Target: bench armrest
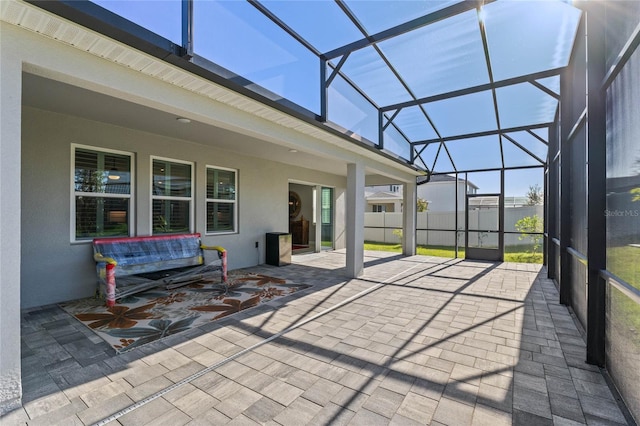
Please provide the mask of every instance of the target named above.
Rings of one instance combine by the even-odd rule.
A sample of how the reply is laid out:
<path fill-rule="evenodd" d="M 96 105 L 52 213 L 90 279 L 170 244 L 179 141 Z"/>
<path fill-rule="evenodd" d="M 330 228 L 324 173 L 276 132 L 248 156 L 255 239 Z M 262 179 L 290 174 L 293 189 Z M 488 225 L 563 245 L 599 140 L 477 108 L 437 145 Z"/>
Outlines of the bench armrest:
<path fill-rule="evenodd" d="M 115 269 L 118 262 L 113 258 L 104 256 L 100 253 L 94 253 L 94 259 L 97 264 L 97 267 L 99 278 L 106 286 L 106 303 L 107 307 L 113 307 L 115 304 L 115 291 L 116 286 L 115 279 Z M 100 265 L 104 263 L 104 266 Z"/>
<path fill-rule="evenodd" d="M 218 256 L 221 261 L 222 265 L 221 264 L 222 272 L 222 280 L 225 284 L 228 278 L 227 273 L 227 254 L 226 250 L 222 247 L 218 246 L 207 246 L 201 244 L 201 250 L 215 250 L 218 252 Z"/>
<path fill-rule="evenodd" d="M 102 253 L 95 253 L 94 256 L 94 261 L 97 263 L 103 263 L 103 262 L 108 264 L 117 265 L 117 261 L 114 259 L 110 257 L 106 257 L 101 254 Z"/>
<path fill-rule="evenodd" d="M 220 246 L 211 246 L 201 245 L 201 249 L 206 250 L 215 250 L 219 252 L 219 253 L 223 253 L 227 250 Z"/>

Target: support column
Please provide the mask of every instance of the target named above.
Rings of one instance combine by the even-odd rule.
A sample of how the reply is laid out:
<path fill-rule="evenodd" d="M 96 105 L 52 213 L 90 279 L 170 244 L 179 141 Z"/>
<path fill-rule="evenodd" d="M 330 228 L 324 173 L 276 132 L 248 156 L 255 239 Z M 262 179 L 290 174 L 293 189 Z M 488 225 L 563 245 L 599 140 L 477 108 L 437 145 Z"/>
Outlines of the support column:
<path fill-rule="evenodd" d="M 11 45 L 9 41 L 4 42 L 0 37 L 0 121 L 2 125 L 0 129 L 0 342 L 0 416 L 20 406 L 22 393 L 21 382 L 20 335 L 20 271 L 21 235 L 20 231 L 21 219 L 21 105 L 22 71 L 19 46 Z"/>
<path fill-rule="evenodd" d="M 606 219 L 603 213 L 606 208 L 606 119 L 605 96 L 601 86 L 606 71 L 605 60 L 605 26 L 604 21 L 605 13 L 603 1 L 585 3 L 587 26 L 587 85 L 588 89 L 587 106 L 587 153 L 588 169 L 587 173 L 588 189 L 587 195 L 588 215 L 587 256 L 588 261 L 587 334 L 587 363 L 604 366 L 605 361 L 606 284 L 599 271 L 606 269 Z"/>
<path fill-rule="evenodd" d="M 554 125 L 550 130 L 548 162 L 548 175 L 545 208 L 547 212 L 547 220 L 544 221 L 548 231 L 547 248 L 548 263 L 547 268 L 548 272 L 547 277 L 553 279 L 557 276 L 556 272 L 558 267 L 557 263 L 559 246 L 555 244 L 554 239 L 559 241 L 558 226 L 557 227 L 558 215 L 558 206 L 560 202 L 558 187 L 559 189 L 559 158 L 558 153 L 559 129 L 558 125 Z M 557 123 L 559 119 L 559 112 L 557 112 L 555 122 Z"/>
<path fill-rule="evenodd" d="M 560 253 L 559 272 L 559 303 L 570 306 L 572 304 L 571 269 L 572 258 L 568 251 L 571 236 L 570 197 L 571 186 L 570 153 L 570 137 L 571 130 L 576 123 L 571 122 L 572 110 L 571 96 L 580 96 L 572 92 L 570 82 L 574 66 L 581 66 L 572 59 L 560 76 L 561 92 L 563 96 L 560 106 L 561 133 L 559 142 L 559 175 L 560 183 L 559 196 L 560 210 L 559 249 Z M 578 32 L 578 36 L 583 35 L 581 26 Z"/>
<path fill-rule="evenodd" d="M 411 182 L 405 183 L 403 189 L 403 254 L 406 256 L 414 256 L 416 253 L 416 237 L 417 215 L 417 186 L 415 181 Z"/>
<path fill-rule="evenodd" d="M 346 270 L 347 276 L 354 278 L 362 276 L 364 268 L 364 222 L 365 200 L 364 190 L 365 184 L 365 176 L 364 165 L 361 163 L 352 163 L 347 165 L 346 224 Z"/>
<path fill-rule="evenodd" d="M 322 249 L 322 186 L 318 185 L 315 188 L 315 213 L 314 211 L 316 221 L 315 222 L 315 234 L 314 238 L 315 242 L 314 251 L 319 253 Z"/>

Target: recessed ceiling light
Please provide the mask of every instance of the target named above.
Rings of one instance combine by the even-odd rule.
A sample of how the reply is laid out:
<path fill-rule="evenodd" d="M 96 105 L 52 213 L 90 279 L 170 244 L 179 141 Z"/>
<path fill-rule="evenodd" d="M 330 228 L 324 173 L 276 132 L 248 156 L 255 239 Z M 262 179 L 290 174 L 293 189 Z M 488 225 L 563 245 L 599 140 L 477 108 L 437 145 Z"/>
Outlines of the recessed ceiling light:
<path fill-rule="evenodd" d="M 297 153 L 298 151 L 295 149 L 289 149 L 289 152 L 293 153 Z"/>
<path fill-rule="evenodd" d="M 187 118 L 180 117 L 176 119 L 178 122 L 186 124 L 191 122 L 191 120 Z"/>

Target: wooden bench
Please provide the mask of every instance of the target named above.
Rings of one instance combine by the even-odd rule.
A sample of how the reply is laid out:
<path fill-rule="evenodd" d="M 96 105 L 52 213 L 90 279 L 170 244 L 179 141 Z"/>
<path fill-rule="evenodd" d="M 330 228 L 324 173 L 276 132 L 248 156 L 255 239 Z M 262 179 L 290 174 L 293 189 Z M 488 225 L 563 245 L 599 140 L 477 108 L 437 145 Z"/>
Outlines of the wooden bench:
<path fill-rule="evenodd" d="M 100 294 L 106 297 L 107 306 L 114 306 L 117 299 L 156 287 L 174 288 L 205 279 L 210 279 L 219 276 L 223 284 L 227 279 L 227 262 L 226 251 L 223 247 L 202 245 L 199 233 L 117 238 L 102 238 L 93 240 L 94 259 L 96 264 Z"/>

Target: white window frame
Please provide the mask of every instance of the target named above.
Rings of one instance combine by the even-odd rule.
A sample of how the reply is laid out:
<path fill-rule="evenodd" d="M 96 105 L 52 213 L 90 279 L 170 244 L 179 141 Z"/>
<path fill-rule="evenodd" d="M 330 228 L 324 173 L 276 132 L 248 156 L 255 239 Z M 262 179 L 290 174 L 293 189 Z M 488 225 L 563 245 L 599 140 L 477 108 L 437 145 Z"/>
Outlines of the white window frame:
<path fill-rule="evenodd" d="M 195 163 L 190 161 L 180 160 L 165 157 L 155 156 L 150 156 L 150 189 L 149 219 L 150 235 L 166 235 L 164 234 L 154 234 L 153 225 L 153 200 L 160 200 L 183 201 L 189 201 L 189 233 L 194 233 L 194 218 L 195 214 L 194 210 L 195 184 Z M 153 165 L 154 160 L 162 161 L 179 164 L 189 165 L 191 168 L 190 178 L 191 184 L 191 193 L 190 197 L 184 197 L 160 195 L 154 195 L 153 186 L 154 182 Z"/>
<path fill-rule="evenodd" d="M 92 243 L 93 238 L 81 239 L 76 239 L 76 197 L 81 196 L 85 197 L 106 198 L 125 198 L 129 199 L 129 207 L 127 229 L 128 227 L 128 236 L 132 236 L 133 225 L 135 222 L 135 184 L 135 154 L 131 152 L 111 149 L 74 143 L 71 143 L 70 180 L 70 242 L 79 244 L 86 243 Z M 129 194 L 116 194 L 75 191 L 75 167 L 76 151 L 80 149 L 110 154 L 116 154 L 130 157 L 130 190 Z"/>
<path fill-rule="evenodd" d="M 232 200 L 224 199 L 208 198 L 206 194 L 208 194 L 208 187 L 205 188 L 205 235 L 214 235 L 237 234 L 239 229 L 238 222 L 238 204 L 239 192 L 238 188 L 239 170 L 231 168 L 223 167 L 212 165 L 206 165 L 205 184 L 208 186 L 208 170 L 221 170 L 234 172 L 234 178 L 235 198 Z M 233 212 L 233 230 L 209 232 L 207 212 L 208 212 L 208 206 L 210 202 L 232 204 L 234 205 Z"/>

